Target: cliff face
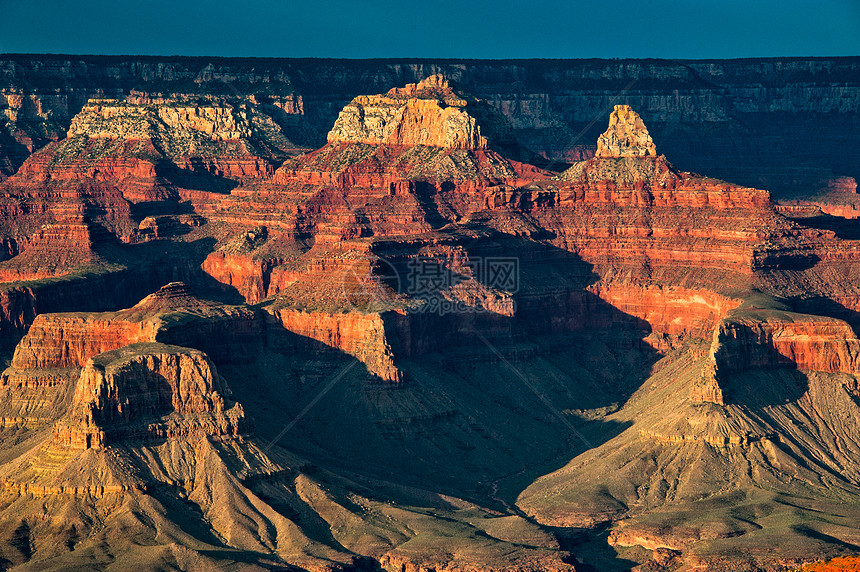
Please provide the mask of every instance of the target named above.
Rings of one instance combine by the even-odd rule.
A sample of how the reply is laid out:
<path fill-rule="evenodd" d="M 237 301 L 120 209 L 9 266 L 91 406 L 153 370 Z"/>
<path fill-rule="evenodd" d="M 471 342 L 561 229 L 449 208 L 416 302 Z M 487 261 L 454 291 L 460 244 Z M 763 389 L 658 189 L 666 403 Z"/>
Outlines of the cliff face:
<path fill-rule="evenodd" d="M 184 284 L 170 283 L 131 308 L 115 312 L 93 313 L 45 314 L 36 316 L 26 335 L 17 346 L 11 364 L 12 369 L 28 370 L 81 367 L 93 356 L 134 343 L 143 342 L 192 343 L 219 358 L 227 359 L 231 354 L 229 345 L 235 345 L 235 351 L 240 351 L 241 345 L 257 338 L 262 326 L 256 314 L 249 309 L 224 306 L 199 300 L 190 295 Z"/>
<path fill-rule="evenodd" d="M 109 440 L 134 438 L 139 439 L 236 435 L 243 417 L 241 406 L 228 407 L 223 396 L 224 387 L 208 358 L 202 352 L 174 346 L 141 343 L 128 345 L 90 358 L 84 366 L 76 385 L 67 418 L 55 425 L 53 439 L 60 445 L 76 449 L 103 448 Z"/>
<path fill-rule="evenodd" d="M 11 367 L 17 369 L 30 369 L 82 367 L 92 356 L 133 343 L 144 341 L 152 341 L 155 333 L 152 324 L 142 322 L 136 323 L 93 319 L 85 315 L 62 315 L 42 314 L 36 317 L 29 331 L 16 348 Z"/>
<path fill-rule="evenodd" d="M 784 315 L 726 319 L 715 329 L 711 351 L 714 356 L 718 373 L 732 374 L 754 368 L 771 368 L 789 365 L 804 370 L 852 374 L 860 374 L 860 344 L 850 326 L 841 320 L 798 314 L 782 314 Z"/>
<path fill-rule="evenodd" d="M 511 198 L 544 228 L 552 232 L 555 246 L 574 252 L 593 265 L 606 282 L 621 280 L 628 286 L 639 281 L 645 287 L 651 282 L 685 288 L 704 288 L 724 293 L 751 281 L 757 270 L 768 265 L 768 258 L 776 255 L 777 246 L 796 244 L 797 237 L 820 238 L 821 232 L 804 229 L 777 214 L 767 191 L 745 187 L 678 170 L 663 156 L 657 156 L 652 139 L 641 118 L 626 106 L 619 106 L 611 115 L 608 128 L 600 138 L 601 155 L 576 163 L 557 177 L 517 189 Z"/>
<path fill-rule="evenodd" d="M 395 365 L 391 348 L 387 339 L 385 323 L 382 316 L 378 314 L 353 312 L 347 313 L 306 312 L 288 309 L 272 309 L 272 317 L 287 330 L 302 337 L 317 341 L 353 356 L 365 365 L 369 372 L 383 381 L 396 383 L 403 381 L 403 374 Z"/>

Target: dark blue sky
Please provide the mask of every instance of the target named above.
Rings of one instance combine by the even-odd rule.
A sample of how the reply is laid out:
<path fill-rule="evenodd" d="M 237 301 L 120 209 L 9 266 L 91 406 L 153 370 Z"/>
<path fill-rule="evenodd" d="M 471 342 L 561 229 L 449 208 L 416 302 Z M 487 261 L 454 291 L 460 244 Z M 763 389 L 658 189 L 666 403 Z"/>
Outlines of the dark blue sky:
<path fill-rule="evenodd" d="M 734 0 L 701 2 L 697 0 L 580 1 L 516 0 L 477 1 L 459 0 L 305 0 L 301 2 L 266 0 L 145 0 L 141 1 L 91 0 L 87 2 L 0 0 L 0 52 L 308 57 L 350 57 L 574 58 L 603 57 L 714 58 L 769 56 L 860 55 L 860 0 Z"/>

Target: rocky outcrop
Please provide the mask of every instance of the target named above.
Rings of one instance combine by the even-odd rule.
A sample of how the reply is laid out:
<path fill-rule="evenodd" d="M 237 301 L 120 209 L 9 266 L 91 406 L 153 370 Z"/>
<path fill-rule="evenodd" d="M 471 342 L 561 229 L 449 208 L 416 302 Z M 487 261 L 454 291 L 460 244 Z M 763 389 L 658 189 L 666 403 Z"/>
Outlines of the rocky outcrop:
<path fill-rule="evenodd" d="M 241 355 L 243 345 L 251 344 L 258 337 L 261 324 L 254 312 L 245 308 L 226 306 L 200 300 L 192 296 L 184 283 L 170 283 L 130 308 L 116 312 L 90 313 L 41 314 L 34 319 L 27 334 L 17 346 L 11 364 L 12 369 L 22 370 L 82 367 L 93 356 L 137 342 L 185 343 L 204 350 L 220 359 L 227 359 L 231 355 Z"/>
<path fill-rule="evenodd" d="M 41 314 L 35 318 L 28 333 L 17 346 L 11 364 L 11 368 L 18 370 L 82 367 L 86 361 L 95 355 L 141 341 L 153 341 L 155 336 L 155 325 L 150 322 L 133 322 L 95 318 L 87 314 Z"/>
<path fill-rule="evenodd" d="M 468 102 L 456 94 L 445 77 L 437 75 L 427 78 L 416 84 L 410 84 L 403 88 L 394 88 L 383 96 L 358 96 L 343 109 L 328 136 L 328 143 L 354 142 L 375 145 L 410 146 L 421 145 L 457 149 L 479 149 L 487 147 L 487 139 L 481 133 L 481 128 L 467 110 Z"/>
<path fill-rule="evenodd" d="M 858 448 L 850 436 L 860 431 L 860 414 L 856 402 L 856 381 L 852 375 L 812 372 L 800 373 L 787 369 L 749 369 L 729 380 L 726 404 L 702 403 L 690 399 L 690 391 L 708 367 L 709 356 L 700 350 L 701 341 L 663 357 L 653 368 L 648 379 L 618 412 L 607 417 L 606 422 L 631 423 L 630 427 L 605 444 L 574 457 L 567 466 L 532 483 L 519 498 L 518 506 L 540 522 L 556 526 L 592 526 L 596 523 L 613 521 L 609 542 L 616 546 L 636 546 L 655 551 L 671 549 L 674 562 L 694 568 L 722 568 L 738 562 L 737 557 L 712 548 L 728 545 L 749 547 L 750 562 L 762 569 L 776 570 L 810 557 L 808 550 L 798 548 L 798 543 L 809 546 L 809 529 L 786 528 L 769 540 L 781 544 L 780 550 L 759 553 L 753 549 L 763 540 L 759 526 L 768 517 L 758 512 L 747 520 L 725 517 L 740 506 L 737 500 L 765 493 L 789 496 L 799 499 L 790 518 L 799 523 L 817 512 L 820 500 L 833 498 L 830 510 L 842 504 L 830 495 L 855 490 L 858 474 L 850 459 Z M 834 465 L 838 466 L 839 483 L 826 480 Z M 815 502 L 799 501 L 814 488 Z M 839 536 L 850 534 L 847 527 L 831 532 Z"/>
<path fill-rule="evenodd" d="M 199 215 L 156 215 L 145 217 L 140 223 L 138 227 L 135 239 L 140 242 L 145 242 L 149 240 L 155 240 L 180 236 L 188 233 L 194 228 L 200 227 L 205 223 L 205 219 Z"/>
<path fill-rule="evenodd" d="M 0 221 L 7 234 L 17 239 L 23 251 L 32 236 L 45 224 L 58 223 L 71 218 L 83 218 L 106 229 L 119 238 L 126 238 L 132 234 L 133 225 L 129 202 L 123 195 L 121 187 L 139 189 L 141 181 L 150 181 L 152 165 L 142 169 L 139 161 L 133 158 L 120 158 L 103 163 L 84 165 L 52 165 L 63 144 L 51 144 L 30 157 L 14 176 L 0 184 Z M 118 154 L 129 153 L 129 149 L 119 149 Z M 161 191 L 156 190 L 150 197 L 155 199 Z M 88 150 L 79 150 L 81 155 L 86 155 Z M 100 168 L 104 170 L 104 175 L 100 175 Z"/>
<path fill-rule="evenodd" d="M 3 197 L 0 201 L 0 224 L 11 229 L 13 236 L 23 244 L 39 226 L 73 215 L 85 216 L 114 234 L 124 242 L 140 242 L 149 238 L 137 231 L 142 218 L 132 213 L 132 204 L 146 203 L 143 213 L 169 214 L 187 212 L 180 202 L 187 199 L 184 192 L 208 192 L 206 201 L 216 203 L 218 197 L 237 185 L 232 179 L 267 179 L 274 173 L 274 164 L 297 152 L 283 134 L 280 127 L 255 100 L 236 101 L 178 96 L 144 103 L 134 103 L 118 99 L 93 99 L 72 119 L 65 139 L 47 146 L 31 156 L 13 177 L 3 183 Z"/>
<path fill-rule="evenodd" d="M 202 270 L 228 288 L 233 288 L 239 292 L 248 303 L 256 303 L 267 297 L 272 268 L 280 262 L 277 258 L 268 258 L 259 256 L 256 251 L 268 241 L 269 233 L 265 226 L 258 226 L 238 233 L 215 251 L 208 255 L 202 265 Z"/>
<path fill-rule="evenodd" d="M 197 134 L 209 137 L 214 141 L 237 140 L 252 135 L 249 125 L 234 114 L 231 107 L 186 107 L 171 105 L 136 105 L 108 99 L 103 100 L 93 99 L 73 118 L 66 137 L 84 136 L 90 138 L 129 139 L 147 139 L 157 135 L 160 129 L 167 128 L 177 140 L 193 138 Z"/>
<path fill-rule="evenodd" d="M 119 312 L 89 313 L 38 314 L 25 337 L 18 343 L 10 365 L 0 376 L 0 393 L 3 397 L 0 409 L 0 425 L 15 425 L 23 427 L 38 427 L 51 422 L 65 409 L 64 400 L 68 390 L 80 376 L 80 372 L 94 357 L 134 345 L 182 344 L 209 352 L 219 363 L 242 364 L 252 358 L 250 350 L 262 342 L 263 321 L 251 310 L 225 306 L 199 300 L 192 296 L 184 284 L 171 283 L 147 297 L 133 307 Z M 67 435 L 75 434 L 78 444 L 95 438 L 88 429 L 78 433 L 64 425 Z M 213 435 L 224 433 L 227 421 L 206 421 Z M 150 433 L 159 434 L 186 430 L 153 428 Z"/>
<path fill-rule="evenodd" d="M 139 104 L 118 100 L 91 100 L 72 121 L 65 141 L 54 155 L 80 162 L 81 157 L 68 147 L 87 141 L 90 146 L 100 148 L 99 156 L 119 155 L 127 159 L 128 151 L 118 154 L 117 143 L 122 142 L 125 147 L 138 146 L 137 153 L 144 162 L 150 164 L 164 157 L 182 170 L 213 174 L 217 176 L 263 178 L 271 175 L 272 169 L 266 159 L 291 147 L 282 136 L 279 129 L 268 116 L 260 116 L 254 103 L 232 105 L 225 103 L 179 99 Z M 264 147 L 258 149 L 252 141 L 256 138 L 262 139 Z M 107 173 L 108 178 L 120 178 L 115 174 Z M 108 140 L 94 145 L 93 140 Z M 100 173 L 105 167 L 100 163 Z"/>
<path fill-rule="evenodd" d="M 851 327 L 843 321 L 831 318 L 784 312 L 763 312 L 746 313 L 724 319 L 714 331 L 711 352 L 715 361 L 718 375 L 736 373 L 755 368 L 769 368 L 791 366 L 802 370 L 835 373 L 860 374 L 860 343 Z"/>
<path fill-rule="evenodd" d="M 34 280 L 66 274 L 77 269 L 98 264 L 101 260 L 94 248 L 97 239 L 105 240 L 105 232 L 91 223 L 82 216 L 69 216 L 54 223 L 45 225 L 31 237 L 23 252 L 0 264 L 0 282 L 9 282 L 25 280 Z"/>
<path fill-rule="evenodd" d="M 87 361 L 76 385 L 67 417 L 55 426 L 53 436 L 55 443 L 75 449 L 104 448 L 109 442 L 123 439 L 184 438 L 235 436 L 244 418 L 240 405 L 231 405 L 224 399 L 225 387 L 205 354 L 197 350 L 151 343 L 137 343 L 97 355 Z"/>
<path fill-rule="evenodd" d="M 860 374 L 860 343 L 851 327 L 843 320 L 776 310 L 737 310 L 720 321 L 713 330 L 707 363 L 699 380 L 691 390 L 690 397 L 693 402 L 707 402 L 726 405 L 726 386 L 732 376 L 753 370 L 770 370 L 787 367 L 807 371 L 847 374 L 853 376 Z"/>
<path fill-rule="evenodd" d="M 551 176 L 549 172 L 506 158 L 488 147 L 476 119 L 467 114 L 473 102 L 453 90 L 444 78 L 434 76 L 423 82 L 392 90 L 385 95 L 359 97 L 346 107 L 329 136 L 329 143 L 320 149 L 286 162 L 275 173 L 271 186 L 256 186 L 251 189 L 236 189 L 209 217 L 237 225 L 262 226 L 291 238 L 304 240 L 311 236 L 319 243 L 331 243 L 362 238 L 419 234 L 486 207 L 488 191 L 499 186 L 517 186 Z M 216 274 L 225 272 L 214 267 L 242 265 L 220 256 L 209 262 Z"/>
<path fill-rule="evenodd" d="M 610 116 L 608 129 L 597 139 L 597 150 L 594 157 L 603 158 L 657 156 L 656 148 L 646 127 L 640 116 L 628 105 L 616 105 Z"/>
<path fill-rule="evenodd" d="M 641 319 L 648 323 L 652 330 L 654 344 L 660 346 L 664 340 L 690 337 L 708 339 L 721 320 L 742 302 L 742 300 L 719 295 L 708 289 L 694 290 L 681 287 L 643 286 L 600 283 L 589 287 L 597 296 L 622 312 Z"/>

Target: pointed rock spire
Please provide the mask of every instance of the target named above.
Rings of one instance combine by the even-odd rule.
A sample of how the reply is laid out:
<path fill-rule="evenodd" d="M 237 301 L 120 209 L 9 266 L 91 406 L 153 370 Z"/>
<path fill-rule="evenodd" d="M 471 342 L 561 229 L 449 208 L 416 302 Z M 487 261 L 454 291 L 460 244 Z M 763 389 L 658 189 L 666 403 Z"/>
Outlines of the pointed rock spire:
<path fill-rule="evenodd" d="M 657 156 L 656 148 L 646 127 L 640 116 L 628 105 L 616 105 L 610 117 L 608 129 L 598 138 L 596 157 L 601 158 Z"/>

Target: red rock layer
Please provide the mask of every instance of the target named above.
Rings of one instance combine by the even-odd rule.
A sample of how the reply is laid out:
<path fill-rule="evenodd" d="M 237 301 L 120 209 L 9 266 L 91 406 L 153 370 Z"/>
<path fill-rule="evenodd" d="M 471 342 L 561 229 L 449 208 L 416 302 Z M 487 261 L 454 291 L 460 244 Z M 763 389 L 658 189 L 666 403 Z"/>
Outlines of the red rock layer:
<path fill-rule="evenodd" d="M 744 188 L 724 182 L 675 171 L 662 157 L 592 159 L 574 167 L 557 180 L 537 183 L 512 192 L 504 191 L 492 201 L 496 208 L 506 204 L 526 212 L 543 228 L 554 234 L 553 243 L 561 248 L 574 252 L 596 267 L 598 273 L 607 277 L 622 268 L 639 267 L 633 272 L 646 279 L 650 272 L 641 268 L 669 269 L 680 277 L 679 267 L 691 269 L 687 284 L 671 284 L 690 288 L 689 278 L 706 269 L 750 277 L 755 270 L 774 264 L 774 258 L 795 245 L 820 238 L 822 232 L 802 228 L 777 214 L 766 191 Z M 808 260 L 811 255 L 797 250 L 788 256 Z M 700 285 L 714 288 L 714 283 Z"/>
<path fill-rule="evenodd" d="M 524 164 L 506 160 L 495 152 L 484 150 L 471 151 L 422 147 L 372 146 L 337 142 L 287 163 L 275 173 L 272 184 L 235 189 L 209 217 L 234 224 L 253 226 L 260 225 L 298 237 L 311 236 L 330 241 L 371 236 L 390 236 L 421 233 L 471 212 L 485 208 L 487 189 L 500 185 L 518 185 L 550 176 L 547 172 Z"/>
<path fill-rule="evenodd" d="M 155 336 L 154 324 L 146 322 L 133 322 L 105 319 L 83 314 L 41 314 L 35 318 L 28 333 L 17 346 L 10 366 L 17 370 L 78 367 L 83 367 L 87 360 L 98 354 L 140 341 L 153 341 Z"/>
<path fill-rule="evenodd" d="M 100 259 L 94 249 L 94 238 L 105 234 L 100 232 L 82 217 L 70 217 L 53 224 L 47 224 L 32 236 L 24 252 L 0 264 L 0 282 L 9 282 L 23 280 L 33 280 L 62 275 L 87 265 L 95 263 Z"/>
<path fill-rule="evenodd" d="M 851 327 L 844 320 L 773 310 L 753 311 L 739 313 L 723 319 L 713 331 L 709 362 L 705 376 L 691 391 L 691 400 L 698 402 L 706 401 L 724 405 L 725 401 L 723 383 L 727 376 L 755 368 L 793 367 L 800 370 L 857 375 L 860 371 L 860 343 Z"/>
<path fill-rule="evenodd" d="M 30 157 L 18 172 L 0 185 L 0 225 L 24 247 L 30 238 L 43 224 L 83 217 L 122 238 L 130 236 L 134 227 L 131 217 L 129 201 L 123 197 L 123 193 L 112 174 L 100 175 L 95 171 L 88 175 L 78 176 L 76 168 L 64 166 L 56 167 L 49 165 L 57 145 L 52 144 Z"/>
<path fill-rule="evenodd" d="M 12 188 L 25 195 L 32 194 L 37 197 L 40 192 L 47 192 L 46 188 L 57 188 L 66 193 L 73 193 L 79 188 L 84 189 L 102 186 L 111 187 L 125 199 L 132 202 L 163 200 L 175 197 L 175 193 L 167 182 L 157 176 L 155 162 L 161 155 L 149 139 L 109 140 L 79 137 L 51 144 L 31 156 L 10 180 Z"/>
<path fill-rule="evenodd" d="M 276 262 L 265 260 L 256 260 L 251 255 L 239 253 L 235 254 L 217 251 L 207 256 L 202 266 L 203 271 L 225 286 L 236 289 L 248 303 L 257 303 L 268 296 L 267 288 L 268 278 Z"/>
<path fill-rule="evenodd" d="M 202 171 L 220 177 L 235 179 L 269 179 L 274 173 L 274 169 L 270 163 L 262 158 L 251 156 L 241 157 L 216 156 L 212 157 L 184 157 L 176 161 L 179 167 L 186 170 L 198 172 Z"/>
<path fill-rule="evenodd" d="M 708 290 L 694 290 L 681 287 L 643 286 L 626 286 L 599 283 L 588 288 L 600 298 L 627 315 L 639 318 L 647 322 L 655 333 L 676 338 L 688 336 L 705 339 L 710 336 L 717 325 L 729 312 L 740 304 L 741 300 L 720 295 Z"/>
<path fill-rule="evenodd" d="M 10 367 L 19 370 L 82 367 L 92 356 L 138 342 L 185 343 L 203 348 L 221 358 L 232 354 L 225 345 L 236 344 L 233 353 L 242 352 L 242 345 L 255 338 L 261 326 L 254 312 L 248 309 L 228 307 L 199 300 L 190 295 L 184 284 L 172 282 L 133 307 L 117 312 L 87 314 L 83 313 L 43 314 L 37 315 L 27 334 L 16 347 Z"/>
<path fill-rule="evenodd" d="M 839 177 L 820 181 L 820 188 L 809 196 L 799 200 L 781 200 L 777 208 L 789 215 L 804 216 L 814 216 L 824 214 L 850 219 L 860 217 L 860 196 L 857 191 L 857 182 L 854 177 Z"/>
<path fill-rule="evenodd" d="M 194 104 L 183 100 L 138 105 L 118 100 L 93 100 L 74 117 L 65 140 L 51 144 L 29 157 L 16 174 L 0 185 L 0 225 L 10 227 L 10 234 L 23 243 L 42 224 L 73 214 L 85 214 L 126 242 L 139 241 L 129 203 L 160 202 L 177 203 L 183 198 L 178 190 L 184 185 L 217 191 L 206 196 L 211 200 L 235 184 L 226 179 L 265 179 L 273 176 L 272 153 L 280 157 L 288 155 L 281 147 L 290 146 L 270 117 L 260 116 L 254 103 L 246 104 L 247 109 L 211 101 Z M 251 122 L 269 135 L 254 139 L 262 146 L 258 150 L 251 141 Z"/>
<path fill-rule="evenodd" d="M 343 313 L 329 313 L 317 311 L 304 311 L 284 308 L 269 311 L 279 324 L 289 331 L 309 339 L 315 340 L 353 356 L 364 364 L 370 373 L 387 382 L 399 382 L 403 379 L 402 374 L 395 365 L 391 348 L 386 338 L 385 324 L 380 313 L 347 312 Z"/>
<path fill-rule="evenodd" d="M 716 362 L 718 374 L 743 371 L 750 368 L 766 368 L 790 365 L 802 370 L 855 374 L 860 373 L 860 342 L 849 325 L 843 321 L 830 318 L 790 313 L 776 312 L 775 315 L 752 315 L 748 317 L 732 317 L 723 321 L 715 332 L 712 349 Z"/>

